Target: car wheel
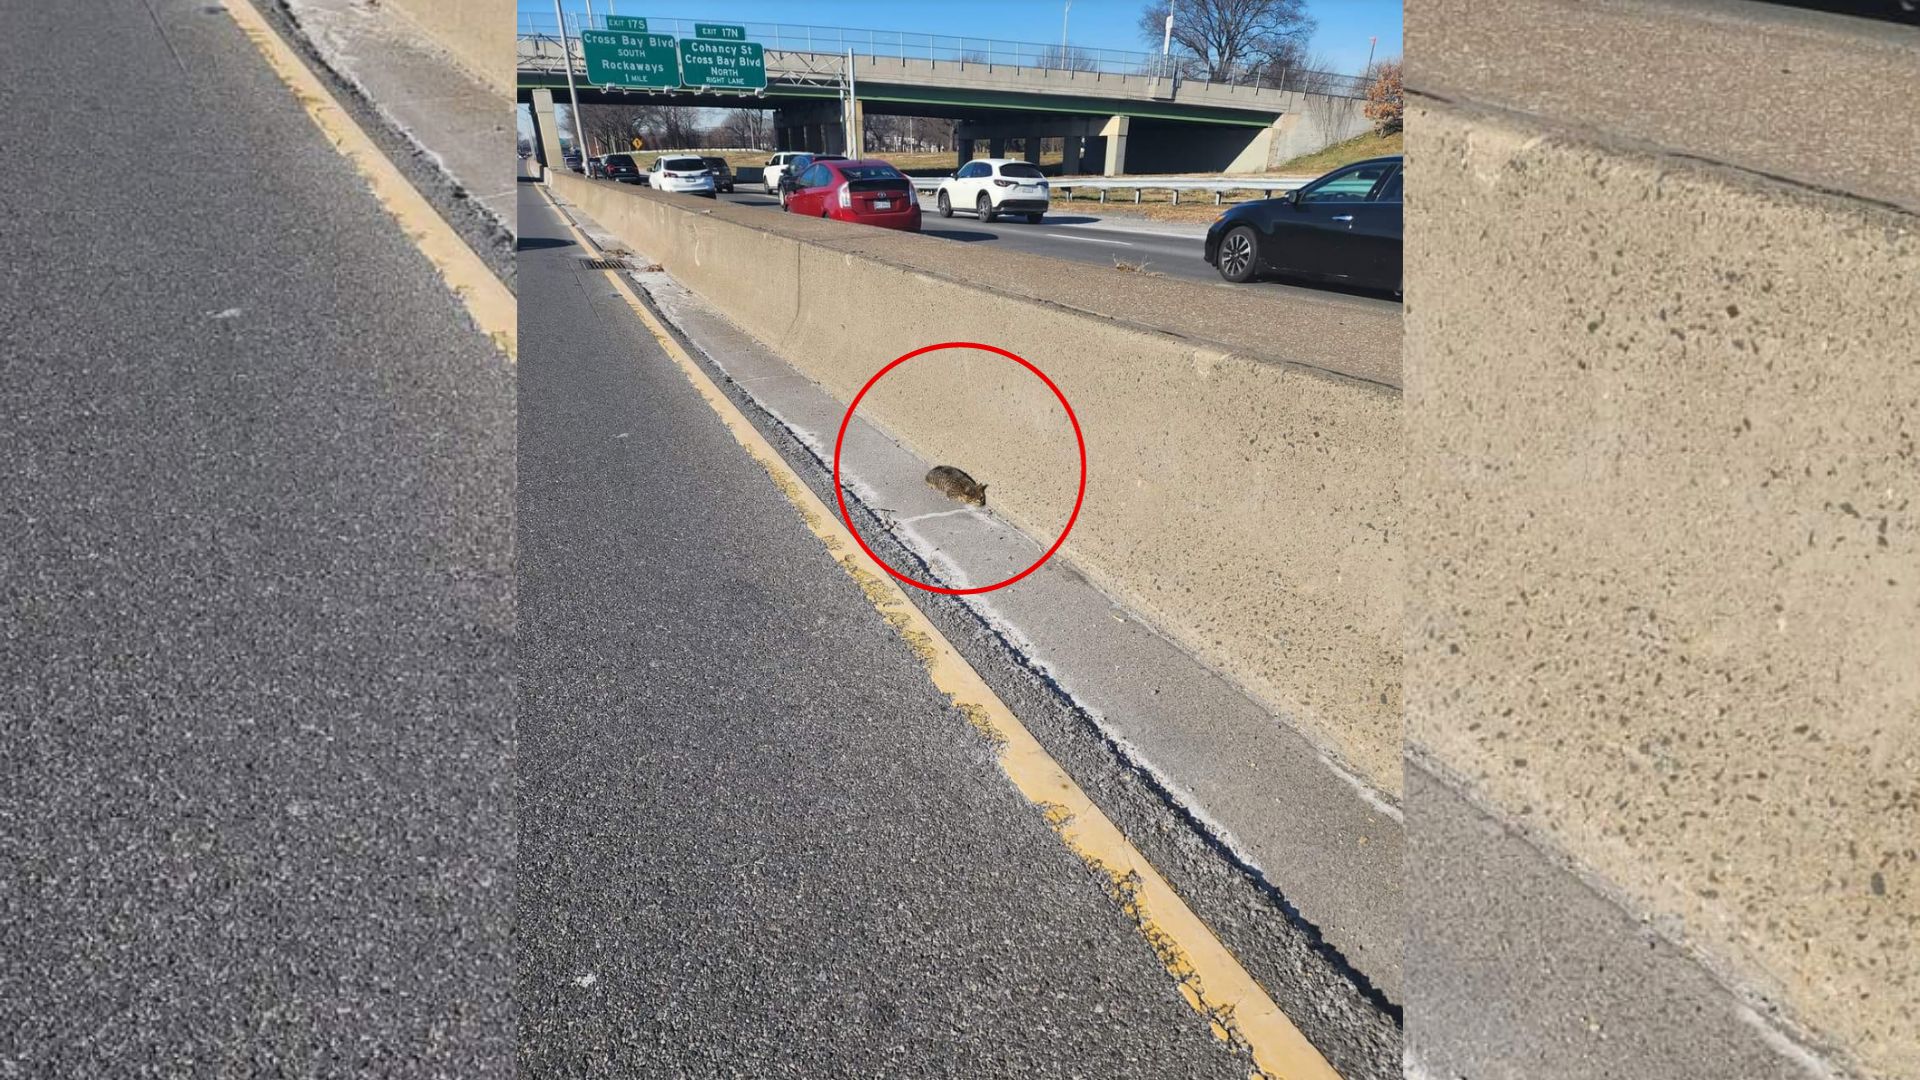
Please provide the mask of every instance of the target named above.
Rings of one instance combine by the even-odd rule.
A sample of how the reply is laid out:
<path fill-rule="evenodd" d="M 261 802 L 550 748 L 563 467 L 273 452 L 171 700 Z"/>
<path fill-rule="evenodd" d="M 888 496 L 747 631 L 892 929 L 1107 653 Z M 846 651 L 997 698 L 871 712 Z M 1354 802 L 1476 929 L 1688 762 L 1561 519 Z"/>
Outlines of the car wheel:
<path fill-rule="evenodd" d="M 981 193 L 976 200 L 976 213 L 979 220 L 984 223 L 994 222 L 995 218 L 990 197 L 986 193 Z"/>
<path fill-rule="evenodd" d="M 940 190 L 937 196 L 937 208 L 939 215 L 943 218 L 951 218 L 953 213 L 948 194 L 945 190 Z"/>
<path fill-rule="evenodd" d="M 1044 213 L 1031 213 L 1027 215 L 1027 219 L 1030 224 L 1037 225 L 1042 224 L 1044 217 Z"/>
<path fill-rule="evenodd" d="M 1242 283 L 1252 279 L 1258 260 L 1257 240 L 1253 228 L 1240 226 L 1231 230 L 1222 238 L 1216 256 L 1218 270 L 1223 278 L 1233 283 Z"/>

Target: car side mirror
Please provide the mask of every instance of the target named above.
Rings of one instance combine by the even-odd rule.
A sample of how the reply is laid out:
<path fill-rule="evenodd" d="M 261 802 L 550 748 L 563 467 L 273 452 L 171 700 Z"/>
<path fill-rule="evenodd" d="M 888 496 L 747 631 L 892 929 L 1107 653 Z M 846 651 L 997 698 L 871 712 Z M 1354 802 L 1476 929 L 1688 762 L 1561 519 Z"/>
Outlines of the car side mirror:
<path fill-rule="evenodd" d="M 1297 206 L 1300 202 L 1301 198 L 1301 189 L 1296 188 L 1287 192 L 1286 199 L 1289 204 Z"/>
<path fill-rule="evenodd" d="M 958 171 L 948 173 L 948 178 L 958 178 Z"/>

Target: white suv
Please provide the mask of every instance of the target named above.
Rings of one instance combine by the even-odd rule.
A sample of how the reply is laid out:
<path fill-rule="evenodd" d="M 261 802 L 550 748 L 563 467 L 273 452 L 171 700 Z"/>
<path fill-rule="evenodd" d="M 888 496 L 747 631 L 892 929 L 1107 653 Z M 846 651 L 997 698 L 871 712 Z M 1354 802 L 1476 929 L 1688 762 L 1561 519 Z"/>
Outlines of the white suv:
<path fill-rule="evenodd" d="M 654 160 L 648 179 L 649 185 L 656 190 L 716 197 L 715 181 L 705 161 L 699 156 L 664 155 Z"/>
<path fill-rule="evenodd" d="M 1026 161 L 1011 159 L 977 159 L 966 164 L 939 185 L 936 208 L 942 217 L 951 217 L 956 207 L 973 209 L 982 222 L 991 222 L 1001 214 L 1024 213 L 1030 223 L 1039 224 L 1050 205 L 1049 186 L 1038 166 Z"/>
<path fill-rule="evenodd" d="M 763 169 L 763 183 L 765 191 L 772 193 L 777 192 L 782 174 L 793 160 L 806 152 L 777 152 L 770 157 Z"/>

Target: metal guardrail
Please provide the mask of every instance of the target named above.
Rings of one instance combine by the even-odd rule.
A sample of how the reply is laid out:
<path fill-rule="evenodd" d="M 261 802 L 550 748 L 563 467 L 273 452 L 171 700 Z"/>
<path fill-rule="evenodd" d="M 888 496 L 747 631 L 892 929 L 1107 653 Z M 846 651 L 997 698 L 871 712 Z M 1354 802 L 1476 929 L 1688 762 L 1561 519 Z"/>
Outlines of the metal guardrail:
<path fill-rule="evenodd" d="M 1299 67 L 1244 67 L 1214 75 L 1198 56 L 1176 51 L 1169 55 L 1138 51 L 1082 48 L 1075 46 L 884 30 L 774 23 L 746 23 L 747 39 L 762 44 L 768 52 L 798 52 L 939 61 L 1155 78 L 1176 77 L 1182 82 L 1254 87 L 1354 98 L 1364 98 L 1368 81 L 1364 76 L 1317 71 Z M 559 52 L 559 28 L 552 14 L 520 13 L 518 28 L 524 59 L 540 58 L 542 50 L 528 51 L 524 42 L 543 39 L 554 54 Z M 648 18 L 649 31 L 679 37 L 695 37 L 693 20 Z M 604 29 L 606 16 L 568 13 L 567 34 L 573 38 L 580 29 Z"/>
<path fill-rule="evenodd" d="M 1312 178 L 1135 178 L 1068 177 L 1048 179 L 1051 191 L 1066 191 L 1068 201 L 1072 201 L 1075 190 L 1093 190 L 1099 192 L 1099 202 L 1107 203 L 1109 192 L 1133 191 L 1135 203 L 1140 203 L 1143 191 L 1164 190 L 1172 194 L 1172 205 L 1178 205 L 1180 192 L 1212 192 L 1214 205 L 1221 205 L 1227 192 L 1244 190 L 1272 192 L 1285 192 L 1304 186 Z M 916 190 L 935 190 L 946 178 L 941 177 L 912 177 Z"/>

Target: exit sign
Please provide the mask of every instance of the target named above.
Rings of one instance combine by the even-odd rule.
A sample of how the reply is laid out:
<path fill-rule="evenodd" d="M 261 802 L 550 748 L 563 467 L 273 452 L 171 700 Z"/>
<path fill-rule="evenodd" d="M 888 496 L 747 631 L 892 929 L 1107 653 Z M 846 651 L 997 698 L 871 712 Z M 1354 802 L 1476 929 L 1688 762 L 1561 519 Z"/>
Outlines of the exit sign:
<path fill-rule="evenodd" d="M 648 32 L 647 21 L 643 18 L 608 15 L 606 19 L 606 27 L 608 31 L 620 31 L 643 34 Z"/>
<path fill-rule="evenodd" d="M 708 24 L 696 23 L 696 38 L 736 41 L 744 41 L 746 37 L 744 25 Z"/>

